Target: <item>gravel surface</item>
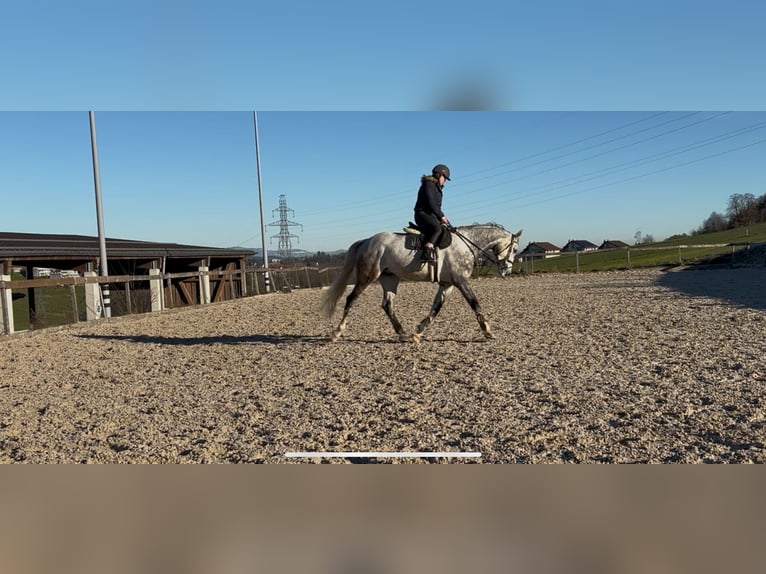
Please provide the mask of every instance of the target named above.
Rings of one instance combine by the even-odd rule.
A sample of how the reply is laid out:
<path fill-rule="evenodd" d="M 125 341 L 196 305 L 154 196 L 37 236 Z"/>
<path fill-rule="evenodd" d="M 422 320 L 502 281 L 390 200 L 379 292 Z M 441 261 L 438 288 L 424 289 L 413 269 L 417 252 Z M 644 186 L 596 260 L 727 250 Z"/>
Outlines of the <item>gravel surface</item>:
<path fill-rule="evenodd" d="M 470 308 L 455 291 L 420 344 L 400 343 L 381 308 L 380 287 L 368 288 L 351 314 L 345 337 L 334 344 L 326 340 L 340 314 L 329 321 L 318 313 L 321 289 L 280 293 L 192 308 L 51 329 L 0 338 L 0 462 L 52 463 L 393 462 L 507 463 L 766 462 L 766 268 L 659 270 L 478 279 L 472 282 L 496 338 L 485 342 Z M 407 282 L 400 287 L 395 309 L 410 332 L 429 309 L 435 286 Z M 287 458 L 285 453 L 308 452 L 481 452 L 479 458 Z"/>

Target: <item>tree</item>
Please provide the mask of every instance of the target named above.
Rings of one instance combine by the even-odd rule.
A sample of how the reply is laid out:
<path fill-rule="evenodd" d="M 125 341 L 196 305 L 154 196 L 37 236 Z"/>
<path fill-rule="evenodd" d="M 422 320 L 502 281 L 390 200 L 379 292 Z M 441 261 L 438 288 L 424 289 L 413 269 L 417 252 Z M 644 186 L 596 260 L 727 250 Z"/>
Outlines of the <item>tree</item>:
<path fill-rule="evenodd" d="M 655 240 L 652 234 L 647 234 L 642 237 L 641 242 L 643 244 L 653 243 L 656 241 Z"/>
<path fill-rule="evenodd" d="M 762 222 L 766 222 L 766 193 L 756 200 L 755 209 L 756 222 L 760 223 Z"/>
<path fill-rule="evenodd" d="M 726 218 L 721 214 L 715 211 L 714 210 L 706 220 L 705 220 L 697 231 L 697 234 L 709 233 L 726 230 L 728 225 Z"/>
<path fill-rule="evenodd" d="M 735 194 L 731 195 L 728 201 L 727 211 L 727 215 L 729 219 L 728 224 L 730 228 L 744 226 L 752 224 L 757 216 L 757 205 L 755 197 L 749 193 L 744 194 Z"/>

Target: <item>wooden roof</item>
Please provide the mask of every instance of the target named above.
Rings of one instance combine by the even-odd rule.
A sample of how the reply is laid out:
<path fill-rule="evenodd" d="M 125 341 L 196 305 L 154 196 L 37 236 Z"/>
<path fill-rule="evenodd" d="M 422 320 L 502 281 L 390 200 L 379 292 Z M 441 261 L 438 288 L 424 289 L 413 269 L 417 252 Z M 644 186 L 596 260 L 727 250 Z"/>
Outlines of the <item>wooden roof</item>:
<path fill-rule="evenodd" d="M 562 249 L 562 251 L 576 251 L 590 249 L 597 249 L 597 246 L 591 242 L 587 240 L 577 240 L 571 239 Z"/>
<path fill-rule="evenodd" d="M 27 265 L 65 269 L 73 268 L 84 263 L 99 260 L 100 254 L 99 237 L 75 235 L 19 233 L 11 232 L 0 232 L 0 260 L 15 266 Z M 240 248 L 219 248 L 110 238 L 106 238 L 107 260 L 161 260 L 162 258 L 184 260 L 200 260 L 208 258 L 231 260 L 245 259 L 255 254 L 252 250 Z"/>
<path fill-rule="evenodd" d="M 605 240 L 598 249 L 616 248 L 620 248 L 629 247 L 628 244 L 620 240 Z"/>

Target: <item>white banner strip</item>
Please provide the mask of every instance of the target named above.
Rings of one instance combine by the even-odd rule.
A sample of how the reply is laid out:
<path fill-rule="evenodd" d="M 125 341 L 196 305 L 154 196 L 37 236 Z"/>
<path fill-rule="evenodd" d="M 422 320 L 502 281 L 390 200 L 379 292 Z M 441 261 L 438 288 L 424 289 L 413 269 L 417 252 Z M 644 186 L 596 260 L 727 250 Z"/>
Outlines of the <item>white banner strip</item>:
<path fill-rule="evenodd" d="M 411 458 L 428 458 L 447 457 L 460 458 L 481 457 L 481 452 L 287 452 L 284 457 L 293 458 Z"/>

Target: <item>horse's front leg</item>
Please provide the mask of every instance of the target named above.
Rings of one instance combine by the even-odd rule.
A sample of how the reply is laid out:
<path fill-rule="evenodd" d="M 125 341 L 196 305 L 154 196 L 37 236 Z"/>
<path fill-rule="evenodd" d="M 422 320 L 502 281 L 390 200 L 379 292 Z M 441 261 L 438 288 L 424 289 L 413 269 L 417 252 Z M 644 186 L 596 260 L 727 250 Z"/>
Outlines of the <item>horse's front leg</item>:
<path fill-rule="evenodd" d="M 433 321 L 440 311 L 446 299 L 453 289 L 453 285 L 440 285 L 435 297 L 429 314 L 421 321 L 412 337 L 412 338 L 415 343 L 419 343 L 424 332 Z"/>
<path fill-rule="evenodd" d="M 474 292 L 466 281 L 465 283 L 458 283 L 457 286 L 474 312 L 481 329 L 486 339 L 493 339 L 494 337 L 490 330 L 490 326 L 483 315 L 477 298 Z"/>

